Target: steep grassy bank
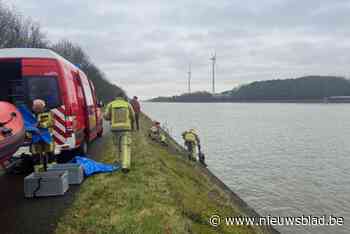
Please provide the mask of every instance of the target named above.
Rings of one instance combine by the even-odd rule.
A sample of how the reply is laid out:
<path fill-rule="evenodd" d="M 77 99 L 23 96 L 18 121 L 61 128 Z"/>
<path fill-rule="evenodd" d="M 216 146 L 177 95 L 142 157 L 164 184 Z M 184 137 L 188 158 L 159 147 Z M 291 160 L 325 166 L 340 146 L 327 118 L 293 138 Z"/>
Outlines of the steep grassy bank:
<path fill-rule="evenodd" d="M 228 192 L 218 183 L 213 182 L 213 178 L 200 167 L 192 162 L 188 162 L 183 156 L 181 147 L 172 142 L 167 148 L 149 140 L 146 136 L 146 131 L 152 123 L 143 115 L 142 120 L 142 131 L 133 134 L 133 163 L 131 172 L 125 175 L 120 172 L 96 175 L 88 179 L 83 183 L 74 203 L 61 219 L 55 234 L 72 233 L 145 233 L 153 234 L 160 233 L 268 233 L 271 232 L 257 227 L 241 226 L 228 226 L 222 225 L 218 228 L 210 227 L 208 220 L 212 215 L 217 214 L 225 216 L 252 215 L 252 211 L 233 198 L 232 194 Z M 112 164 L 116 159 L 111 137 L 107 142 L 100 156 L 100 160 Z"/>

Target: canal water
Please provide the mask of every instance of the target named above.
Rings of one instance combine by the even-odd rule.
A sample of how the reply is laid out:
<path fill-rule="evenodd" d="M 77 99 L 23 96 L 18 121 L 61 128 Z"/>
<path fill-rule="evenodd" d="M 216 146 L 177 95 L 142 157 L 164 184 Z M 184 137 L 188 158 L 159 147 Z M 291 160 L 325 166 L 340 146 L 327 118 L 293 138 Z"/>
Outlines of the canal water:
<path fill-rule="evenodd" d="M 168 129 L 174 138 L 181 142 L 181 132 L 190 128 L 196 128 L 199 132 L 209 168 L 235 192 L 252 207 L 263 216 L 299 217 L 306 216 L 318 217 L 326 216 L 326 223 L 330 215 L 337 217 L 339 224 L 343 221 L 344 225 L 303 225 L 275 226 L 282 233 L 350 233 L 350 104 L 293 104 L 245 103 L 143 103 L 143 109 L 151 118 L 161 121 Z"/>

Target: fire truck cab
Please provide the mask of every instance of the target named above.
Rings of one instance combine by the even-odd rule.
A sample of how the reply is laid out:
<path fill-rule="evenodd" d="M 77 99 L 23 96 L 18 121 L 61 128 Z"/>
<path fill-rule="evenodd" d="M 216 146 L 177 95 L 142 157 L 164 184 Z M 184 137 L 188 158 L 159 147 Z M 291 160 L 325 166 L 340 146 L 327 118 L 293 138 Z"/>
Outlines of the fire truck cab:
<path fill-rule="evenodd" d="M 38 99 L 44 100 L 52 114 L 54 120 L 53 137 L 56 144 L 56 155 L 62 151 L 79 149 L 82 153 L 86 153 L 88 143 L 97 137 L 102 135 L 103 129 L 103 121 L 101 109 L 99 102 L 96 96 L 94 85 L 80 69 L 53 51 L 46 49 L 18 48 L 20 49 L 0 49 L 0 100 L 10 102 L 18 106 L 24 104 L 30 108 L 33 100 Z"/>

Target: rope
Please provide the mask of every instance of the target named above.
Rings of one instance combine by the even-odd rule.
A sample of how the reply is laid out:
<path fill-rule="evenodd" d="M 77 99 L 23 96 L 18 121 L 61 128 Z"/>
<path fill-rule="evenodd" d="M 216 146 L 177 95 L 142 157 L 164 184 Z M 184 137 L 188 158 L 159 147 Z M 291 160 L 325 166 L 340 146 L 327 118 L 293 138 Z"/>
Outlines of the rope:
<path fill-rule="evenodd" d="M 4 127 L 4 126 L 12 121 L 12 120 L 18 115 L 14 112 L 11 113 L 11 118 L 8 120 L 4 122 L 0 122 L 0 127 Z"/>

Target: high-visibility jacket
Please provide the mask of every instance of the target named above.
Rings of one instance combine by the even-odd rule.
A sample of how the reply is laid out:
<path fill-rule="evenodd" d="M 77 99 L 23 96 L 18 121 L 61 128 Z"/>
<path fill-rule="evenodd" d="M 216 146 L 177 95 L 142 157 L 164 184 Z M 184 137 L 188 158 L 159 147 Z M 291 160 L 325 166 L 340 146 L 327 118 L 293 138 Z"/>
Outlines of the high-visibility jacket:
<path fill-rule="evenodd" d="M 111 130 L 114 131 L 128 131 L 132 130 L 133 126 L 134 116 L 135 115 L 132 107 L 128 102 L 121 98 L 117 98 L 117 99 L 113 101 L 107 105 L 107 109 L 105 115 L 106 119 L 111 121 Z"/>
<path fill-rule="evenodd" d="M 196 134 L 189 131 L 187 131 L 182 134 L 183 139 L 187 142 L 190 142 L 195 144 L 199 144 L 199 139 L 197 135 Z"/>

